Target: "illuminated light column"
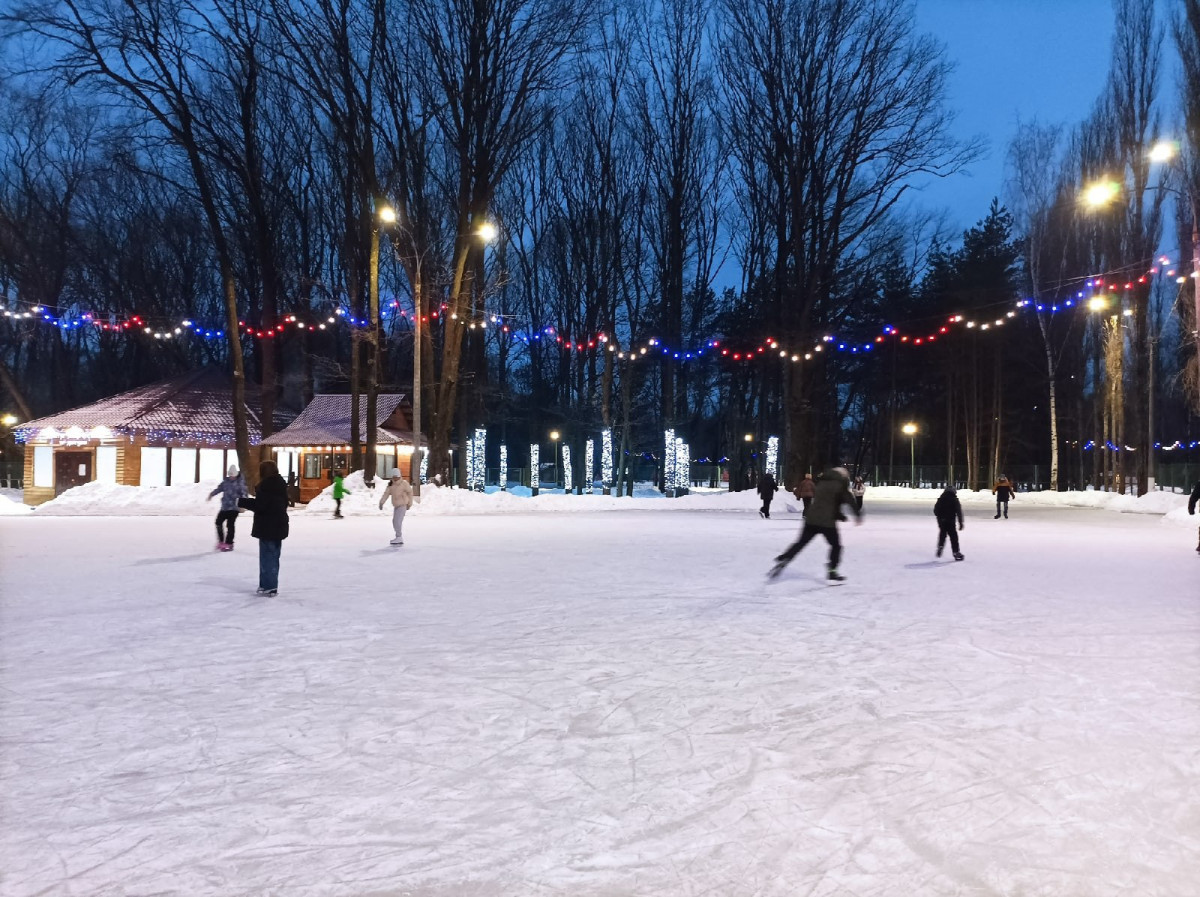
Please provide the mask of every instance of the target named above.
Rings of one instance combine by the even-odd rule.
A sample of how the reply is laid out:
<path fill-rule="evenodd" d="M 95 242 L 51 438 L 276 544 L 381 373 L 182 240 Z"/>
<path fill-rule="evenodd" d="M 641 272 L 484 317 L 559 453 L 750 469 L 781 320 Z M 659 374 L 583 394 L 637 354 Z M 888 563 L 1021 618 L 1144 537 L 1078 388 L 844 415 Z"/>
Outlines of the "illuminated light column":
<path fill-rule="evenodd" d="M 669 496 L 673 493 L 675 481 L 675 459 L 676 455 L 675 432 L 673 428 L 664 431 L 664 451 L 663 462 L 664 466 L 663 477 L 663 491 Z"/>
<path fill-rule="evenodd" d="M 535 443 L 530 445 L 530 484 L 532 496 L 539 495 L 539 464 L 540 446 Z"/>
<path fill-rule="evenodd" d="M 779 438 L 771 435 L 768 439 L 766 462 L 766 471 L 774 478 L 778 481 L 778 469 L 777 465 L 778 459 Z"/>
<path fill-rule="evenodd" d="M 677 438 L 675 443 L 674 460 L 675 481 L 674 486 L 675 495 L 680 496 L 686 494 L 690 488 L 690 447 L 681 438 Z"/>
<path fill-rule="evenodd" d="M 501 491 L 506 491 L 506 487 L 508 478 L 508 461 L 506 444 L 502 443 L 500 447 L 500 465 L 499 478 Z"/>
<path fill-rule="evenodd" d="M 585 483 L 587 494 L 594 494 L 594 457 L 595 439 L 590 439 L 586 441 L 585 452 Z"/>
<path fill-rule="evenodd" d="M 473 487 L 476 491 L 483 492 L 485 488 L 486 472 L 486 429 L 479 428 L 475 429 L 474 445 L 474 464 L 472 470 Z"/>
<path fill-rule="evenodd" d="M 563 476 L 564 493 L 569 494 L 573 487 L 573 474 L 571 466 L 571 458 L 570 447 L 563 443 L 562 450 Z"/>
<path fill-rule="evenodd" d="M 423 482 L 427 479 L 428 471 L 428 454 L 422 451 L 421 453 L 420 466 L 420 477 Z"/>
<path fill-rule="evenodd" d="M 466 447 L 466 479 L 465 488 L 472 491 L 474 487 L 475 456 L 475 446 L 473 437 L 468 437 Z"/>
<path fill-rule="evenodd" d="M 613 482 L 612 430 L 606 427 L 602 432 L 601 472 L 603 495 L 610 495 Z"/>

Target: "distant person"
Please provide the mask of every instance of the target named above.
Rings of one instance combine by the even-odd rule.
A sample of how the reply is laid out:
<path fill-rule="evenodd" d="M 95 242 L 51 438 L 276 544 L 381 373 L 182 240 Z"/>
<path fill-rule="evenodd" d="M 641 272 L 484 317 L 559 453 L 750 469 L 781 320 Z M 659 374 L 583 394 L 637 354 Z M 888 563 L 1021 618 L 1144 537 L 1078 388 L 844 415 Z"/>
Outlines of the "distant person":
<path fill-rule="evenodd" d="M 289 507 L 294 507 L 300 500 L 300 490 L 298 484 L 296 473 L 294 471 L 289 473 L 287 481 L 287 487 L 288 503 Z"/>
<path fill-rule="evenodd" d="M 863 478 L 860 476 L 855 478 L 851 488 L 851 493 L 855 500 L 858 511 L 862 511 L 866 487 Z"/>
<path fill-rule="evenodd" d="M 282 542 L 289 534 L 287 487 L 274 461 L 262 461 L 259 467 L 259 481 L 253 498 L 241 498 L 238 505 L 255 513 L 251 536 L 259 540 L 259 586 L 255 594 L 269 596 L 277 596 L 279 566 Z"/>
<path fill-rule="evenodd" d="M 335 501 L 335 508 L 334 517 L 339 519 L 343 517 L 341 510 L 341 502 L 350 493 L 344 484 L 345 471 L 339 469 L 335 472 L 333 482 L 333 490 L 332 494 Z"/>
<path fill-rule="evenodd" d="M 236 465 L 230 465 L 225 478 L 208 496 L 206 501 L 219 494 L 221 498 L 220 507 L 215 522 L 218 539 L 216 550 L 225 551 L 233 550 L 234 544 L 236 520 L 239 514 L 239 499 L 248 496 L 246 484 Z"/>
<path fill-rule="evenodd" d="M 796 488 L 795 495 L 803 503 L 802 516 L 806 517 L 815 493 L 815 484 L 811 473 L 807 473 Z"/>
<path fill-rule="evenodd" d="M 1197 506 L 1200 501 L 1200 482 L 1197 482 L 1192 491 L 1190 496 L 1188 508 L 1189 515 L 1195 515 Z M 1198 541 L 1197 552 L 1200 553 L 1200 541 Z"/>
<path fill-rule="evenodd" d="M 934 506 L 934 512 L 939 528 L 936 552 L 937 558 L 942 556 L 946 540 L 949 539 L 954 560 L 961 561 L 965 558 L 960 549 L 958 532 L 962 530 L 964 525 L 963 513 L 960 501 L 954 488 L 949 486 L 941 493 Z"/>
<path fill-rule="evenodd" d="M 799 537 L 787 550 L 775 558 L 776 563 L 769 574 L 769 579 L 777 578 L 796 555 L 818 535 L 824 536 L 830 547 L 827 578 L 830 583 L 835 584 L 846 580 L 837 570 L 842 552 L 837 523 L 846 519 L 840 508 L 845 505 L 853 509 L 857 523 L 861 523 L 861 514 L 849 489 L 849 472 L 843 467 L 835 467 L 821 475 L 814 487 L 814 496 Z"/>
<path fill-rule="evenodd" d="M 384 490 L 379 503 L 379 508 L 383 509 L 385 501 L 391 499 L 393 510 L 393 521 L 394 537 L 389 544 L 397 546 L 403 545 L 402 527 L 406 512 L 413 506 L 413 492 L 411 486 L 398 470 L 392 474 L 389 484 Z"/>
<path fill-rule="evenodd" d="M 778 490 L 778 486 L 774 477 L 769 471 L 760 479 L 757 491 L 762 499 L 762 506 L 759 512 L 762 517 L 766 519 L 770 519 L 770 507 L 774 494 Z"/>
<path fill-rule="evenodd" d="M 1002 515 L 1006 520 L 1008 517 L 1008 504 L 1011 499 L 1015 498 L 1015 489 L 1012 483 L 1003 473 L 996 482 L 992 490 L 996 497 L 996 513 L 994 519 L 999 519 Z"/>

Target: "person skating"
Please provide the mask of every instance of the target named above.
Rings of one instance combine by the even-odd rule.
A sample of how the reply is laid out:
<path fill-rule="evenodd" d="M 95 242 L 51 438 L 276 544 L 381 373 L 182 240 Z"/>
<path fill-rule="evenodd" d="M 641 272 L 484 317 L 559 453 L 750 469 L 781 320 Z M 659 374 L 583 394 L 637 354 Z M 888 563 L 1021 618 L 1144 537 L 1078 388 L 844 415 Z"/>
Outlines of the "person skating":
<path fill-rule="evenodd" d="M 215 522 L 218 540 L 216 548 L 222 551 L 233 551 L 234 544 L 236 520 L 239 514 L 238 500 L 249 495 L 246 486 L 236 465 L 230 465 L 225 478 L 208 496 L 207 501 L 219 494 L 221 495 L 220 507 Z"/>
<path fill-rule="evenodd" d="M 835 467 L 823 474 L 815 484 L 812 503 L 809 508 L 799 537 L 787 550 L 775 558 L 776 563 L 769 574 L 769 579 L 777 578 L 796 555 L 818 535 L 824 536 L 830 547 L 827 578 L 831 582 L 842 582 L 845 578 L 837 569 L 842 553 L 837 522 L 846 519 L 840 510 L 844 504 L 853 510 L 857 523 L 861 523 L 861 513 L 849 489 L 849 473 L 844 467 Z"/>
<path fill-rule="evenodd" d="M 1008 517 L 1008 504 L 1010 500 L 1015 498 L 1015 488 L 1009 479 L 1002 474 L 994 486 L 992 491 L 996 496 L 996 513 L 994 519 L 999 519 L 1002 515 L 1006 520 Z"/>
<path fill-rule="evenodd" d="M 802 516 L 806 517 L 815 493 L 815 484 L 811 473 L 807 473 L 798 485 L 795 492 L 796 497 L 802 502 Z"/>
<path fill-rule="evenodd" d="M 1197 504 L 1200 503 L 1200 482 L 1197 482 L 1192 491 L 1190 496 L 1188 508 L 1189 515 L 1194 515 L 1196 512 Z M 1197 549 L 1197 553 L 1200 553 L 1200 541 L 1198 541 Z"/>
<path fill-rule="evenodd" d="M 778 488 L 775 478 L 770 472 L 766 472 L 760 480 L 757 491 L 762 500 L 762 506 L 759 512 L 762 517 L 770 519 L 770 506 L 774 495 Z"/>
<path fill-rule="evenodd" d="M 866 487 L 862 476 L 855 478 L 851 488 L 851 492 L 855 500 L 858 510 L 862 510 Z"/>
<path fill-rule="evenodd" d="M 289 529 L 287 486 L 275 463 L 270 461 L 262 461 L 259 467 L 259 481 L 253 498 L 246 497 L 239 499 L 239 506 L 255 513 L 251 536 L 259 540 L 259 586 L 255 593 L 272 597 L 277 594 L 279 569 L 282 541 L 288 537 Z"/>
<path fill-rule="evenodd" d="M 954 488 L 948 486 L 935 502 L 934 511 L 939 527 L 936 556 L 941 557 L 948 536 L 954 560 L 959 561 L 965 559 L 960 550 L 958 531 L 963 530 L 964 522 L 962 508 Z"/>
<path fill-rule="evenodd" d="M 378 507 L 382 509 L 386 500 L 391 499 L 393 510 L 393 521 L 394 537 L 389 544 L 398 546 L 403 545 L 402 528 L 405 515 L 407 510 L 411 509 L 413 501 L 413 492 L 411 486 L 398 470 L 392 474 L 390 482 L 383 492 Z"/>
<path fill-rule="evenodd" d="M 344 497 L 350 494 L 349 490 L 345 488 L 344 481 L 344 471 L 338 469 L 334 474 L 332 495 L 335 501 L 335 507 L 334 518 L 342 518 L 341 507 L 341 503 Z"/>

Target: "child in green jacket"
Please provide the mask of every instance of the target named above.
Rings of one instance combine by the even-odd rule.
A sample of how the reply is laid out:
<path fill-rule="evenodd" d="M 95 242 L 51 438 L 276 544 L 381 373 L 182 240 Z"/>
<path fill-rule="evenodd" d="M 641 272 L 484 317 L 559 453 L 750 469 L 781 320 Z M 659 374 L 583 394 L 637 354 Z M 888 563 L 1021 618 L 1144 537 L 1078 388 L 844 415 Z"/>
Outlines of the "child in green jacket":
<path fill-rule="evenodd" d="M 334 518 L 342 518 L 341 507 L 341 502 L 344 497 L 351 493 L 344 487 L 344 471 L 339 470 L 335 471 L 333 483 L 333 495 L 336 505 Z"/>

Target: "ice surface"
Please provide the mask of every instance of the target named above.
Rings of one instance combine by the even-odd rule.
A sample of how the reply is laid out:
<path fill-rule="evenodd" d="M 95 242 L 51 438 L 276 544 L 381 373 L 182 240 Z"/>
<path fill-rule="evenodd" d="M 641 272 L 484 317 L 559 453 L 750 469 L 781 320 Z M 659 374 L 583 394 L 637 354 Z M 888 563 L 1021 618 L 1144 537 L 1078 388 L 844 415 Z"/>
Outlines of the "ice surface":
<path fill-rule="evenodd" d="M 907 503 L 868 492 L 866 524 L 844 527 L 846 586 L 823 586 L 824 544 L 813 543 L 774 585 L 763 583 L 769 560 L 797 534 L 796 515 L 759 519 L 752 500 L 699 496 L 645 510 L 545 515 L 417 512 L 405 523 L 406 546 L 390 548 L 390 513 L 331 520 L 323 513 L 296 514 L 283 550 L 280 597 L 255 598 L 256 550 L 244 515 L 234 553 L 213 553 L 211 523 L 194 517 L 117 518 L 5 517 L 0 524 L 0 892 L 7 897 L 42 895 L 410 895 L 416 897 L 687 895 L 858 897 L 1192 895 L 1200 878 L 1200 614 L 1194 532 L 1160 524 L 1161 518 L 1039 505 L 1019 495 L 1010 520 L 992 521 L 990 496 L 966 502 L 965 563 L 935 561 L 931 502 Z"/>

